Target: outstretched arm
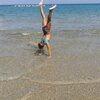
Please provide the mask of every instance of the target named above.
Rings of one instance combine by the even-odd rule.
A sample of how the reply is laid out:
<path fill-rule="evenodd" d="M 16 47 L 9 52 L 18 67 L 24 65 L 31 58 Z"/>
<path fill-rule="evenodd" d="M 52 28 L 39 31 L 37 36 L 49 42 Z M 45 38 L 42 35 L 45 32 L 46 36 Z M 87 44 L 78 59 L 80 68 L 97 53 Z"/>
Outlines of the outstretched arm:
<path fill-rule="evenodd" d="M 48 56 L 51 57 L 51 47 L 49 43 L 46 43 L 46 45 L 48 52 Z"/>

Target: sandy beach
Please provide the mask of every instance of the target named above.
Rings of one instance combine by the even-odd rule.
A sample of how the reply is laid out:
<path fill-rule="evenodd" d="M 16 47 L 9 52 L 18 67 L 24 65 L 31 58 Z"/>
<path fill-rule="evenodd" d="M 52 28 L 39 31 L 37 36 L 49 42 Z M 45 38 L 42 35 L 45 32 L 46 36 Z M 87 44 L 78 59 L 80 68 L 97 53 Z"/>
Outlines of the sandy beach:
<path fill-rule="evenodd" d="M 97 81 L 92 82 L 90 81 L 86 82 L 74 83 L 67 83 L 67 82 L 63 84 L 58 82 L 54 83 L 56 84 L 50 83 L 41 82 L 36 82 L 30 79 L 26 78 L 27 79 L 23 78 L 18 78 L 20 79 L 16 79 L 11 81 L 6 81 L 0 82 L 0 99 L 3 100 L 74 100 L 72 99 L 77 100 L 100 100 L 100 83 L 99 81 L 95 82 Z"/>
<path fill-rule="evenodd" d="M 53 40 L 54 43 L 58 42 L 58 45 L 53 45 L 53 55 L 51 59 L 47 59 L 47 55 L 37 56 L 34 54 L 36 50 L 32 47 L 28 46 L 28 48 L 23 50 L 23 54 L 22 52 L 21 55 L 5 57 L 1 57 L 0 60 L 1 65 L 0 66 L 5 66 L 5 69 L 7 69 L 7 72 L 3 72 L 4 69 L 2 69 L 2 73 L 3 77 L 1 82 L 0 80 L 0 99 L 3 100 L 100 100 L 100 70 L 99 66 L 100 64 L 99 60 L 100 56 L 99 52 L 95 52 L 95 50 L 97 51 L 98 49 L 99 48 L 94 49 L 90 49 L 91 47 L 92 46 L 89 47 L 88 46 L 91 40 L 85 41 L 85 37 L 77 37 L 73 39 L 68 39 L 66 43 L 64 41 L 65 36 L 60 39 L 60 38 L 56 36 L 56 40 Z M 67 53 L 65 50 L 64 52 L 66 45 L 67 47 Z M 86 49 L 82 49 L 86 47 L 88 47 L 89 48 Z M 73 51 L 72 47 L 73 48 L 75 49 Z M 92 50 L 91 53 L 89 50 Z M 99 42 L 99 37 L 98 40 Z M 58 48 L 60 49 L 55 49 Z"/>
<path fill-rule="evenodd" d="M 41 17 L 38 6 L 26 7 L 16 7 L 12 5 L 11 6 L 7 5 L 3 6 L 0 6 L 0 45 L 0 100 L 100 100 L 100 22 L 99 24 L 100 18 L 100 5 L 95 5 L 97 4 L 91 5 L 68 5 L 59 5 L 58 6 L 53 15 L 52 24 L 53 25 L 52 30 L 52 37 L 50 42 L 52 49 L 52 58 L 48 59 L 46 47 L 43 55 L 38 55 L 37 53 L 38 47 L 33 45 L 40 42 L 42 30 L 41 29 Z M 50 5 L 46 5 L 44 7 L 47 15 L 48 9 Z M 5 14 L 4 12 L 5 9 Z"/>

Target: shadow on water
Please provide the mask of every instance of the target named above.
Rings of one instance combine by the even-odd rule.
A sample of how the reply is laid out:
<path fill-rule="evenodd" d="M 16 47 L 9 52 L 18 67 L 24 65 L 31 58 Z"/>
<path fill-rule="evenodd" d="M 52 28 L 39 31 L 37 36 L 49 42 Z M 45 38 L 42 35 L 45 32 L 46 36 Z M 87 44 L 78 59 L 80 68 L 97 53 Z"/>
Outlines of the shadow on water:
<path fill-rule="evenodd" d="M 38 48 L 39 47 L 34 44 L 28 44 L 28 46 L 32 48 L 34 51 L 34 55 L 36 56 L 40 56 L 44 55 L 45 56 L 49 56 L 46 54 L 46 50 L 45 49 L 41 50 Z"/>
<path fill-rule="evenodd" d="M 47 56 L 47 55 L 45 51 L 46 50 L 42 50 L 42 51 L 38 49 L 37 49 L 34 54 L 35 56 L 39 56 L 43 55 Z"/>

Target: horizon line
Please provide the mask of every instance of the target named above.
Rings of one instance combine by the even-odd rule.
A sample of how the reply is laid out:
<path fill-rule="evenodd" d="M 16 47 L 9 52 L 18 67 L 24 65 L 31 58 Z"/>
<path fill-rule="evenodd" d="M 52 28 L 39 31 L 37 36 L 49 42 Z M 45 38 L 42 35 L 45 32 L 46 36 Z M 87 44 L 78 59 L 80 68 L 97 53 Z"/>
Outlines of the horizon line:
<path fill-rule="evenodd" d="M 42 5 L 47 5 L 51 4 L 49 5 L 54 4 L 60 5 L 59 4 L 71 5 L 74 4 L 72 5 L 76 4 L 74 5 L 81 4 L 88 4 L 86 5 L 91 4 L 100 4 L 100 3 L 45 3 Z M 10 3 L 12 4 L 0 4 L 1 5 L 38 5 L 38 3 L 31 4 L 25 3 L 14 3 L 16 4 Z"/>

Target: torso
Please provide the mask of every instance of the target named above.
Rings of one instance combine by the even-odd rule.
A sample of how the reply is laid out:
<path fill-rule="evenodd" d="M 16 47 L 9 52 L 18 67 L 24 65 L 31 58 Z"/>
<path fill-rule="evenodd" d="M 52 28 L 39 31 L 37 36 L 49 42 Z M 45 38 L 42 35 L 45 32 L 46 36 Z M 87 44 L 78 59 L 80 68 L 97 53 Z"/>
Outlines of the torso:
<path fill-rule="evenodd" d="M 45 35 L 42 36 L 45 38 L 49 40 L 50 40 L 51 36 L 51 33 L 49 33 Z"/>
<path fill-rule="evenodd" d="M 51 36 L 51 32 L 50 31 L 47 27 L 48 26 L 43 26 L 42 29 L 44 34 L 43 37 L 49 40 L 50 40 Z"/>

